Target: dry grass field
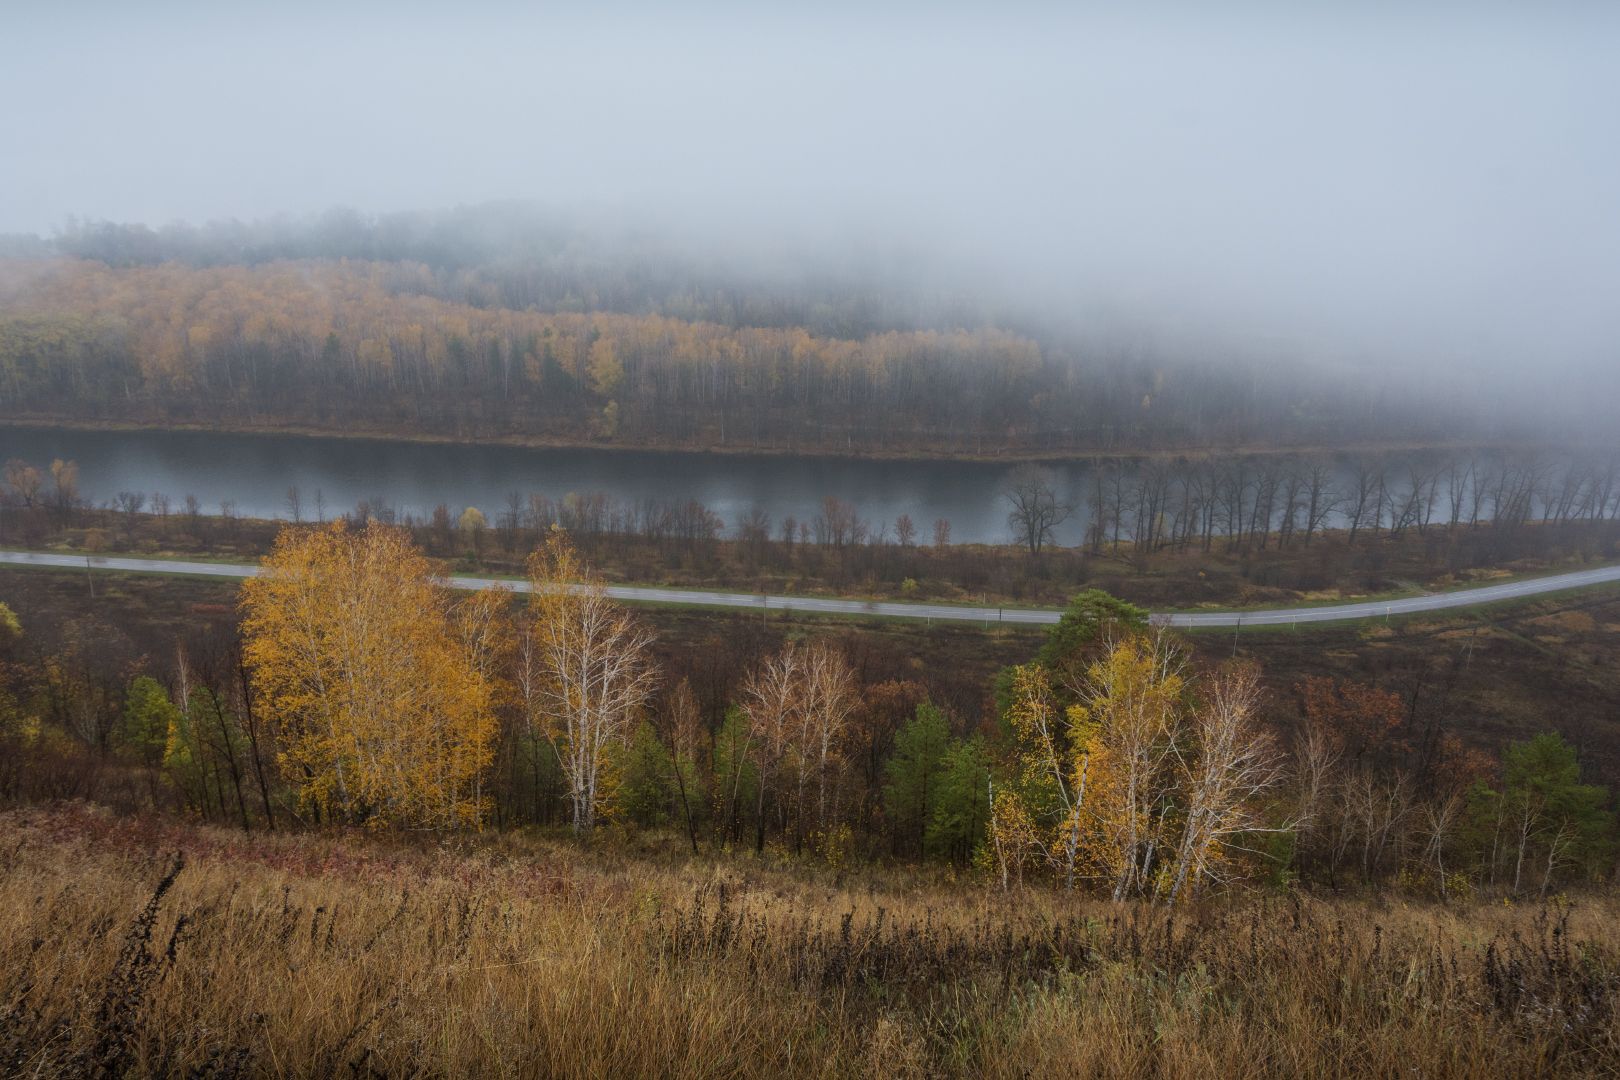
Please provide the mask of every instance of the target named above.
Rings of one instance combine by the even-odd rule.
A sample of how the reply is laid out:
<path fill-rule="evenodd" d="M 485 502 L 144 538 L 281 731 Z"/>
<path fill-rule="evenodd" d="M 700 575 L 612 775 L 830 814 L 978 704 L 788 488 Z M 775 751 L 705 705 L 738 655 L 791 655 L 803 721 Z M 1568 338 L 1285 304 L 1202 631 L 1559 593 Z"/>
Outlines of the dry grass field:
<path fill-rule="evenodd" d="M 1005 894 L 931 870 L 842 875 L 834 869 L 722 856 L 688 862 L 664 848 L 608 843 L 588 852 L 548 838 L 500 836 L 445 842 L 347 835 L 252 835 L 68 806 L 0 814 L 0 1071 L 8 1075 L 549 1076 L 1347 1076 L 1614 1075 L 1620 1068 L 1620 904 L 1611 897 L 1562 899 L 1544 906 L 1458 906 L 1292 896 L 1236 896 L 1188 911 L 1112 905 L 1041 889 Z"/>

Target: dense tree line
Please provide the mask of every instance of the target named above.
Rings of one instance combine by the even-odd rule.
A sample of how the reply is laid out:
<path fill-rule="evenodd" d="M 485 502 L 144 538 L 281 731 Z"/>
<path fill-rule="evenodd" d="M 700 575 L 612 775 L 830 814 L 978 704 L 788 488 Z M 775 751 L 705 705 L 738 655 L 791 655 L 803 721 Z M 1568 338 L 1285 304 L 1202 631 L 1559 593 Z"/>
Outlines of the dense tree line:
<path fill-rule="evenodd" d="M 76 796 L 173 805 L 250 830 L 334 822 L 439 829 L 567 824 L 583 835 L 604 827 L 674 829 L 694 851 L 726 847 L 841 862 L 856 857 L 926 858 L 974 866 L 1005 888 L 1035 881 L 1168 902 L 1239 879 L 1304 880 L 1338 888 L 1396 881 L 1443 898 L 1483 889 L 1522 894 L 1612 876 L 1616 836 L 1608 791 L 1586 781 L 1572 747 L 1550 734 L 1509 745 L 1498 759 L 1464 744 L 1446 727 L 1447 710 L 1426 710 L 1376 685 L 1308 678 L 1280 714 L 1268 713 L 1254 668 L 1195 666 L 1175 637 L 1149 629 L 1144 612 L 1097 592 L 1079 595 L 1034 658 L 1002 673 L 985 716 L 933 701 L 921 682 L 865 679 L 857 660 L 830 638 L 793 639 L 760 652 L 730 679 L 722 709 L 706 709 L 690 679 L 665 680 L 646 626 L 611 600 L 559 530 L 530 558 L 531 597 L 519 603 L 497 591 L 452 597 L 400 531 L 374 522 L 360 530 L 341 524 L 289 528 L 244 596 L 242 640 L 216 635 L 186 644 L 169 670 L 95 676 L 68 654 L 28 656 L 25 627 L 5 612 L 0 795 L 10 799 Z"/>
<path fill-rule="evenodd" d="M 1101 463 L 1089 473 L 1082 505 L 1060 502 L 1051 476 L 1037 467 L 1022 467 L 1011 476 L 1006 489 L 1009 535 L 1035 554 L 1058 537 L 1057 527 L 1078 511 L 1085 523 L 1083 544 L 1092 554 L 1223 549 L 1230 553 L 1305 546 L 1330 529 L 1345 531 L 1349 543 L 1399 539 L 1408 534 L 1456 536 L 1490 525 L 1494 549 L 1504 551 L 1528 524 L 1610 523 L 1620 519 L 1620 457 L 1613 454 L 1411 454 L 1234 456 L 1200 461 L 1177 459 Z"/>
<path fill-rule="evenodd" d="M 286 489 L 279 517 L 293 523 L 373 520 L 405 527 L 429 554 L 513 573 L 556 526 L 616 580 L 658 580 L 674 572 L 683 582 L 778 590 L 799 585 L 879 591 L 902 597 L 986 593 L 1033 601 L 1061 597 L 1102 574 L 1133 569 L 1237 563 L 1249 583 L 1304 591 L 1338 587 L 1364 589 L 1401 574 L 1456 575 L 1524 560 L 1609 559 L 1620 554 L 1620 460 L 1610 455 L 1468 454 L 1273 455 L 1211 460 L 1174 459 L 1102 462 L 1092 469 L 1075 505 L 1061 501 L 1048 471 L 1020 467 L 1007 482 L 1008 546 L 953 545 L 950 521 L 868 520 L 849 503 L 829 494 L 811 514 L 774 516 L 757 506 L 727 520 L 701 501 L 675 497 L 627 500 L 600 493 L 510 492 L 498 507 L 476 508 L 441 503 L 426 515 L 406 514 L 382 499 L 335 508 L 316 490 Z M 79 470 L 72 461 L 29 462 L 14 458 L 0 465 L 0 538 L 29 545 L 70 543 L 102 550 L 179 549 L 260 554 L 274 526 L 242 521 L 233 502 L 204 506 L 193 496 L 127 490 L 95 507 L 79 496 Z M 1224 597 L 1199 590 L 1197 581 L 1181 581 L 1177 604 Z"/>
<path fill-rule="evenodd" d="M 1146 614 L 1096 592 L 1079 597 L 1034 661 L 1005 673 L 997 694 L 1011 737 L 1008 781 L 992 809 L 986 849 L 1003 884 L 1031 871 L 1098 882 L 1114 897 L 1176 897 L 1186 888 L 1257 868 L 1234 857 L 1244 851 L 1279 880 L 1294 877 L 1338 887 L 1399 879 L 1445 898 L 1482 888 L 1545 894 L 1558 880 L 1612 876 L 1616 825 L 1607 789 L 1584 783 L 1574 749 L 1553 733 L 1508 745 L 1499 759 L 1466 746 L 1446 728 L 1444 708 L 1419 713 L 1413 701 L 1373 685 L 1312 677 L 1296 687 L 1298 720 L 1285 735 L 1262 722 L 1259 672 L 1247 665 L 1194 673 L 1173 636 L 1146 632 Z M 1449 696 L 1460 668 L 1454 663 L 1440 694 Z"/>
<path fill-rule="evenodd" d="M 657 446 L 979 453 L 1282 445 L 1454 439 L 1467 427 L 1450 412 L 1302 368 L 1252 372 L 1233 367 L 1161 362 L 1126 353 L 1084 352 L 995 327 L 894 330 L 844 337 L 793 326 L 731 325 L 659 314 L 479 306 L 434 295 L 434 270 L 422 264 L 313 261 L 195 268 L 175 263 L 121 267 L 67 260 L 9 263 L 0 282 L 0 405 L 13 414 L 145 422 L 266 426 L 607 442 Z"/>
<path fill-rule="evenodd" d="M 801 246 L 794 257 L 751 255 L 740 245 L 705 240 L 690 244 L 655 228 L 562 213 L 531 204 L 503 203 L 442 211 L 367 215 L 340 208 L 312 217 L 157 227 L 102 221 L 75 221 L 49 239 L 17 237 L 0 252 L 18 257 L 57 254 L 123 267 L 178 263 L 194 267 L 254 266 L 276 262 L 315 260 L 414 264 L 420 271 L 401 281 L 401 288 L 476 307 L 553 312 L 603 312 L 661 316 L 733 327 L 804 328 L 816 335 L 854 339 L 891 331 L 972 328 L 1008 321 L 983 298 L 958 289 L 923 287 L 934 279 L 922 261 L 897 252 L 876 269 L 837 264 Z"/>
<path fill-rule="evenodd" d="M 1603 525 L 1620 522 L 1620 456 L 1612 454 L 1406 454 L 1237 456 L 1205 459 L 1102 460 L 1090 468 L 1081 502 L 1063 502 L 1052 470 L 1024 465 L 1010 473 L 1000 494 L 1007 511 L 1005 540 L 1034 554 L 1071 545 L 1092 554 L 1210 551 L 1242 552 L 1306 547 L 1330 531 L 1344 533 L 1351 544 L 1434 534 L 1451 537 L 1490 527 L 1500 547 L 1531 525 Z M 826 548 L 950 546 L 952 522 L 917 523 L 906 512 L 874 523 L 836 495 L 825 496 L 815 512 L 774 519 L 764 508 L 751 508 L 728 522 L 700 500 L 676 497 L 627 500 L 602 492 L 509 492 L 499 507 L 471 508 L 439 504 L 423 520 L 401 511 L 385 498 L 363 500 L 353 507 L 332 507 L 319 490 L 306 491 L 288 486 L 277 517 L 295 523 L 337 515 L 426 528 L 447 554 L 453 531 L 492 532 L 506 550 L 535 546 L 554 524 L 578 537 L 623 536 L 695 546 L 730 538 L 762 547 L 774 539 Z M 78 510 L 97 510 L 80 498 L 78 465 L 58 458 L 46 465 L 12 457 L 0 467 L 0 506 L 46 511 L 60 524 Z M 179 509 L 197 500 L 164 492 L 125 491 L 101 507 L 130 515 Z M 1072 519 L 1082 523 L 1077 535 L 1059 529 Z"/>

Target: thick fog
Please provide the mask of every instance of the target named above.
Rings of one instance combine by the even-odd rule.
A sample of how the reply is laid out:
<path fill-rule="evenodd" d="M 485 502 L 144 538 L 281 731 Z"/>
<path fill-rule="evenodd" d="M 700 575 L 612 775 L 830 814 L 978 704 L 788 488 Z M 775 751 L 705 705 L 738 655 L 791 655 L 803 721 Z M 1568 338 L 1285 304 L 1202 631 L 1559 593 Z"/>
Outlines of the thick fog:
<path fill-rule="evenodd" d="M 126 5 L 61 2 L 7 5 L 0 68 L 0 231 L 50 233 L 72 217 L 153 223 L 314 213 L 339 204 L 377 213 L 519 198 L 655 226 L 726 253 L 858 261 L 897 250 L 1055 321 L 1148 336 L 1160 347 L 1410 368 L 1432 381 L 1481 372 L 1603 410 L 1591 388 L 1620 367 L 1620 22 L 1611 5 L 1283 5 L 1137 6 L 1052 13 L 1045 5 L 910 6 L 879 14 L 857 5 L 602 7 L 588 15 L 571 5 L 347 5 L 341 15 L 312 5 Z"/>

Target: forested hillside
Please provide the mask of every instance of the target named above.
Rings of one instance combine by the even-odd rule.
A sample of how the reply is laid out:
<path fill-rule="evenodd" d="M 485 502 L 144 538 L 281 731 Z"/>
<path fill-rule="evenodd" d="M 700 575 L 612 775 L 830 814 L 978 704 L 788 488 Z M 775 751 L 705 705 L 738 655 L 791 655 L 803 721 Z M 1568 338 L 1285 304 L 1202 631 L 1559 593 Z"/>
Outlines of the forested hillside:
<path fill-rule="evenodd" d="M 1472 420 L 1464 406 L 1398 392 L 1377 380 L 1343 378 L 1309 364 L 1214 363 L 1143 347 L 1098 345 L 914 284 L 874 286 L 863 278 L 761 276 L 758 285 L 734 286 L 726 272 L 660 252 L 580 249 L 578 240 L 520 231 L 500 242 L 440 239 L 437 232 L 340 222 L 322 231 L 150 231 L 109 226 L 70 233 L 54 242 L 58 255 L 0 261 L 0 410 L 9 416 L 112 422 L 304 429 L 665 447 L 897 453 L 997 454 L 1454 442 L 1510 436 Z"/>

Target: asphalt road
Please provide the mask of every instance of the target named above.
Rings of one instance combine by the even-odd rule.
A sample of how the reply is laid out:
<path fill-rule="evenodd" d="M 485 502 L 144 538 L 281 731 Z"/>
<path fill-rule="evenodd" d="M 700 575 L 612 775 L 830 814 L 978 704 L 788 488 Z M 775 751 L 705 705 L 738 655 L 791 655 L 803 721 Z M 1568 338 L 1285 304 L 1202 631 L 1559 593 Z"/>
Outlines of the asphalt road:
<path fill-rule="evenodd" d="M 1397 599 L 1327 606 L 1241 611 L 1155 614 L 1155 622 L 1182 628 L 1205 628 L 1284 625 L 1378 618 L 1492 603 L 1620 581 L 1620 566 L 1604 567 L 1507 583 Z M 1061 612 L 1054 610 L 885 602 L 616 585 L 607 587 L 610 595 L 624 601 L 967 622 L 1023 624 L 1057 623 Z M 53 568 L 243 578 L 259 573 L 257 565 L 75 555 L 0 550 L 0 564 Z M 529 590 L 526 582 L 484 578 L 454 576 L 449 579 L 453 587 L 472 590 L 498 584 L 522 593 Z"/>

